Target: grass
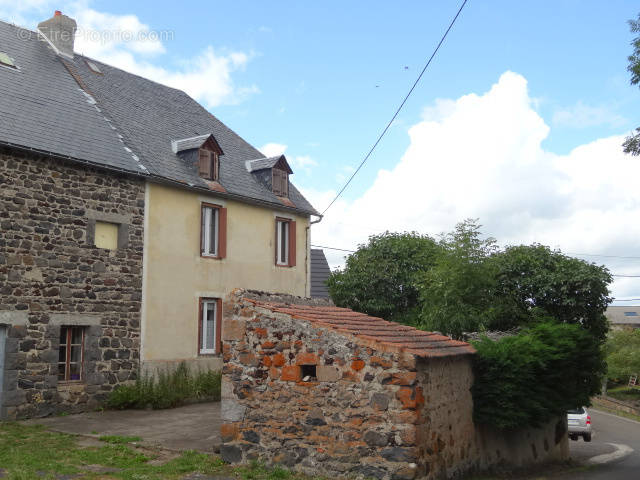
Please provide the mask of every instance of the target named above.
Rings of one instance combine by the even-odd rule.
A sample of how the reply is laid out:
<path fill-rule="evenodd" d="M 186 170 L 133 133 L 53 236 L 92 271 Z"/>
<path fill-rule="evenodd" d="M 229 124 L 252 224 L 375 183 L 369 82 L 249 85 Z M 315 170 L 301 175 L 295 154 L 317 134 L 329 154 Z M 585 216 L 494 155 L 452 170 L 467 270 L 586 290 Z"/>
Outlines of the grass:
<path fill-rule="evenodd" d="M 99 440 L 107 443 L 116 444 L 124 444 L 138 442 L 142 441 L 142 438 L 138 436 L 129 436 L 107 435 L 99 436 Z"/>
<path fill-rule="evenodd" d="M 161 371 L 156 375 L 139 375 L 134 385 L 122 385 L 115 389 L 109 397 L 106 404 L 108 408 L 119 409 L 142 409 L 150 407 L 154 409 L 174 408 L 189 402 L 203 400 L 220 400 L 221 382 L 221 373 L 214 371 L 204 371 L 192 372 L 183 361 L 174 371 Z"/>
<path fill-rule="evenodd" d="M 43 426 L 29 426 L 17 423 L 0 423 L 0 466 L 6 470 L 6 478 L 10 480 L 54 479 L 58 475 L 77 475 L 84 480 L 177 480 L 196 472 L 206 475 L 225 476 L 243 480 L 309 480 L 309 477 L 293 473 L 281 468 L 270 469 L 258 463 L 237 467 L 226 465 L 217 457 L 191 451 L 184 452 L 176 458 L 168 457 L 164 451 L 131 444 L 142 440 L 138 437 L 103 436 L 99 439 L 105 444 L 93 447 L 81 447 L 77 442 L 79 437 L 72 435 L 46 431 Z M 164 458 L 168 460 L 164 463 L 160 462 Z"/>
<path fill-rule="evenodd" d="M 605 406 L 599 403 L 596 398 L 592 399 L 592 404 L 595 409 L 608 413 L 619 416 L 627 418 L 640 422 L 640 416 L 620 410 L 610 408 Z"/>
<path fill-rule="evenodd" d="M 614 398 L 618 400 L 629 402 L 640 402 L 640 388 L 638 387 L 618 386 L 607 390 L 607 395 Z"/>

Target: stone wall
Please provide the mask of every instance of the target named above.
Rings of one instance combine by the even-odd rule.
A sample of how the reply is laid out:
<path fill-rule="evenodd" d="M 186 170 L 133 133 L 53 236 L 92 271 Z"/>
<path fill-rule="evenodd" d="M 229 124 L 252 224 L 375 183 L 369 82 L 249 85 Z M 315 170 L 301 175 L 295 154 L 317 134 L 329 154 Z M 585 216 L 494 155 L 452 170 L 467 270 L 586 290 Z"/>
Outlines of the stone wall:
<path fill-rule="evenodd" d="M 472 366 L 468 357 L 446 357 L 439 359 L 419 359 L 418 364 L 418 382 L 425 391 L 425 402 L 421 411 L 422 425 L 419 431 L 419 456 L 425 460 L 430 478 L 454 478 L 471 471 L 485 471 L 497 466 L 521 467 L 533 464 L 566 459 L 569 455 L 566 422 L 566 417 L 552 421 L 540 428 L 525 428 L 514 431 L 505 431 L 473 423 L 473 402 L 470 390 L 473 380 Z"/>
<path fill-rule="evenodd" d="M 303 320 L 256 306 L 249 300 L 251 293 L 235 290 L 225 302 L 223 323 L 222 458 L 230 463 L 243 463 L 256 459 L 285 466 L 309 474 L 331 476 L 358 475 L 386 480 L 456 478 L 467 472 L 485 470 L 497 465 L 520 466 L 569 457 L 565 418 L 538 429 L 525 429 L 515 432 L 504 432 L 474 425 L 472 418 L 473 406 L 470 389 L 473 382 L 471 355 L 420 358 Z M 291 297 L 267 296 L 266 301 L 295 303 L 302 300 Z M 305 378 L 315 368 L 316 378 Z"/>
<path fill-rule="evenodd" d="M 242 301 L 231 301 L 224 304 L 223 343 L 222 458 L 230 462 L 245 462 L 256 458 L 269 463 L 273 462 L 311 474 L 341 475 L 356 474 L 379 478 L 414 478 L 422 466 L 417 466 L 416 427 L 424 398 L 421 388 L 416 383 L 415 357 L 358 346 L 349 337 L 279 314 L 275 314 Z M 316 378 L 305 379 L 302 365 L 315 366 Z"/>
<path fill-rule="evenodd" d="M 0 323 L 8 326 L 1 415 L 10 418 L 44 415 L 60 411 L 75 411 L 95 407 L 116 384 L 134 379 L 138 370 L 143 245 L 144 183 L 139 180 L 38 156 L 15 154 L 6 149 L 0 151 Z M 83 326 L 85 334 L 83 377 L 81 382 L 58 382 L 57 369 L 60 328 L 67 325 Z M 93 229 L 96 219 L 119 224 L 119 248 L 114 251 L 93 247 Z"/>

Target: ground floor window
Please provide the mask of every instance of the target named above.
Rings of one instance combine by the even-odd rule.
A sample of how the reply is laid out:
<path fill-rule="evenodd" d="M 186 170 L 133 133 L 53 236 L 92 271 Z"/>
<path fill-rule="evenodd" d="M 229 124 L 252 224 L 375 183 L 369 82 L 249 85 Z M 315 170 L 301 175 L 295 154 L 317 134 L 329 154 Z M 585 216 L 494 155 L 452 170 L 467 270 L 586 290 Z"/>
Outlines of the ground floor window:
<path fill-rule="evenodd" d="M 75 326 L 62 326 L 60 330 L 60 340 L 58 370 L 58 379 L 61 381 L 81 381 L 83 373 L 82 368 L 84 352 L 84 328 Z"/>
<path fill-rule="evenodd" d="M 209 298 L 201 298 L 200 303 L 199 328 L 199 354 L 215 354 L 219 353 L 220 347 L 220 335 L 221 303 L 219 299 Z"/>

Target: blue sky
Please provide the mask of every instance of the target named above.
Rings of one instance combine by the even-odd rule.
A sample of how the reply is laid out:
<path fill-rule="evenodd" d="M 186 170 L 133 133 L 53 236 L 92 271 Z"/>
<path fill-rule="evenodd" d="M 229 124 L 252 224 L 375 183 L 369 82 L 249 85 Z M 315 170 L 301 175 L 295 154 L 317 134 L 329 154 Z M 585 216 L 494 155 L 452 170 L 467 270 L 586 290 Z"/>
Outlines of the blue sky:
<path fill-rule="evenodd" d="M 427 73 L 381 145 L 341 199 L 314 232 L 314 242 L 351 249 L 370 234 L 387 228 L 416 230 L 435 235 L 467 217 L 476 217 L 501 243 L 540 242 L 569 251 L 640 257 L 640 232 L 630 219 L 640 211 L 640 194 L 626 194 L 628 177 L 635 173 L 635 163 L 619 154 L 619 139 L 640 124 L 640 90 L 630 85 L 626 69 L 632 35 L 626 22 L 640 13 L 640 5 L 633 0 L 591 1 L 564 0 L 529 2 L 470 0 Z M 171 38 L 149 43 L 79 40 L 76 50 L 187 91 L 254 146 L 285 151 L 296 173 L 293 178 L 321 211 L 371 145 L 416 77 L 461 3 L 457 1 L 355 2 L 168 2 L 94 1 L 0 0 L 0 17 L 32 28 L 58 9 L 73 16 L 88 30 L 171 31 Z M 640 273 L 640 262 L 593 258 L 620 273 Z M 618 280 L 613 291 L 619 297 L 640 296 L 640 281 Z M 480 162 L 492 171 L 472 173 Z M 339 266 L 342 256 L 334 252 L 329 260 Z M 477 149 L 459 146 L 473 141 Z"/>

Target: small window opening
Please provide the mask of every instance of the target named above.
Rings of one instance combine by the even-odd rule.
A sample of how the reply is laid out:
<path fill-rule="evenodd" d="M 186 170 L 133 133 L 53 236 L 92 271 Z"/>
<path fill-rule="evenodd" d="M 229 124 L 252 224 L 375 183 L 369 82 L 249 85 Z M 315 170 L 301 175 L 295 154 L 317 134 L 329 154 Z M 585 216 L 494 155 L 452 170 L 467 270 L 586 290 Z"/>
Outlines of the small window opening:
<path fill-rule="evenodd" d="M 276 249 L 277 247 L 276 256 L 276 261 L 277 265 L 289 265 L 289 221 L 283 220 L 277 220 L 276 225 L 277 230 L 276 234 L 277 236 Z"/>
<path fill-rule="evenodd" d="M 306 382 L 309 381 L 313 381 L 317 379 L 316 370 L 316 365 L 302 365 L 301 368 L 301 372 L 302 380 Z"/>
<path fill-rule="evenodd" d="M 272 168 L 272 185 L 274 194 L 278 196 L 284 197 L 288 197 L 288 175 L 286 171 L 276 168 Z"/>
<path fill-rule="evenodd" d="M 211 150 L 203 149 L 199 149 L 199 176 L 205 179 L 210 180 L 217 181 L 219 176 L 219 158 L 218 153 Z"/>
<path fill-rule="evenodd" d="M 89 60 L 85 60 L 86 63 L 89 68 L 95 73 L 102 74 L 102 72 L 98 66 L 93 62 Z"/>
<path fill-rule="evenodd" d="M 62 326 L 60 332 L 60 339 L 58 369 L 58 379 L 61 381 L 80 381 L 83 375 L 83 371 L 85 330 L 84 327 L 68 326 Z"/>
<path fill-rule="evenodd" d="M 638 313 L 634 311 L 626 311 L 628 312 L 624 312 L 624 316 L 638 316 Z"/>
<path fill-rule="evenodd" d="M 15 65 L 14 60 L 5 53 L 4 52 L 0 52 L 0 65 L 2 65 L 10 68 L 17 69 L 17 66 Z"/>

